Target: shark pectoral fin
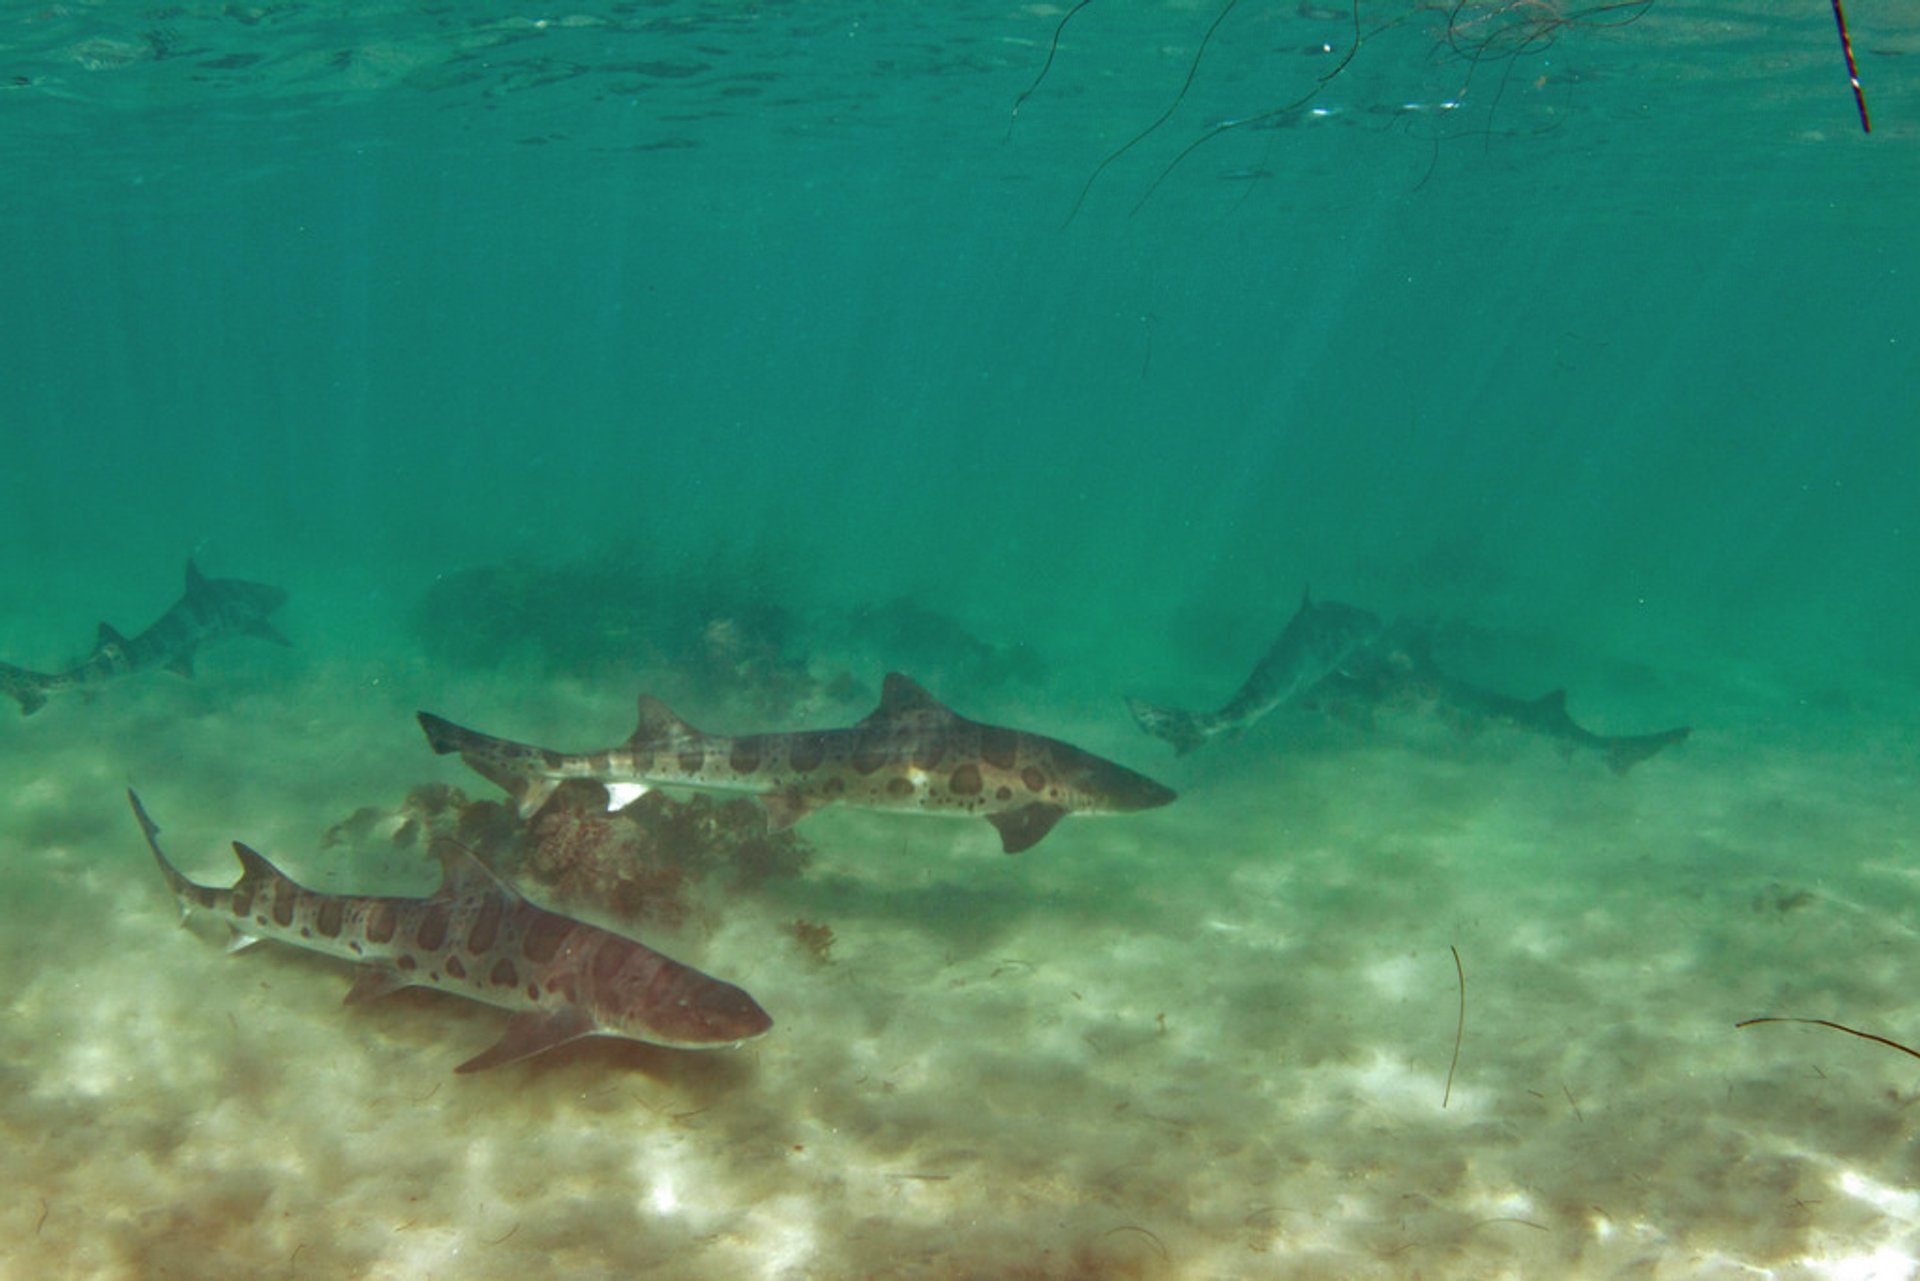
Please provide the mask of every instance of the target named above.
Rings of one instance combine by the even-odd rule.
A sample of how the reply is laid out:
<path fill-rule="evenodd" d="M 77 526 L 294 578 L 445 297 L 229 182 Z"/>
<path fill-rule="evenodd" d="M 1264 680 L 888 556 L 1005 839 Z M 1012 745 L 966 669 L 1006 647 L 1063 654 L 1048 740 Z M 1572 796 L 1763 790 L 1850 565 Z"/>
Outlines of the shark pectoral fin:
<path fill-rule="evenodd" d="M 556 1012 L 531 1010 L 515 1014 L 509 1021 L 501 1038 L 486 1050 L 456 1067 L 457 1073 L 471 1073 L 515 1062 L 593 1034 L 598 1030 L 591 1017 L 582 1011 L 576 1009 Z"/>
<path fill-rule="evenodd" d="M 187 679 L 192 679 L 194 675 L 192 656 L 191 652 L 181 654 L 164 665 L 163 669 L 171 673 Z"/>
<path fill-rule="evenodd" d="M 762 794 L 759 799 L 765 812 L 769 831 L 779 831 L 787 829 L 819 807 L 819 801 L 797 791 Z"/>
<path fill-rule="evenodd" d="M 490 777 L 509 791 L 514 796 L 520 818 L 530 818 L 542 808 L 558 787 L 561 780 L 541 775 L 510 778 L 502 774 L 492 774 L 476 765 L 470 758 L 462 757 L 479 772 Z"/>
<path fill-rule="evenodd" d="M 342 1003 L 350 1005 L 366 1003 L 382 998 L 412 984 L 397 969 L 387 964 L 370 963 L 359 966 L 354 983 Z"/>
<path fill-rule="evenodd" d="M 258 639 L 286 647 L 291 647 L 293 643 L 265 619 L 257 619 L 242 629 L 244 634 Z"/>
<path fill-rule="evenodd" d="M 260 936 L 254 935 L 230 925 L 231 935 L 224 949 L 229 955 L 246 949 L 261 941 Z M 188 921 L 188 912 L 183 902 L 181 923 L 185 925 Z"/>
<path fill-rule="evenodd" d="M 608 796 L 607 811 L 611 812 L 620 810 L 638 800 L 652 789 L 644 783 L 635 782 L 609 782 L 604 785 Z"/>
<path fill-rule="evenodd" d="M 105 650 L 125 650 L 126 641 L 123 635 L 109 623 L 102 621 L 97 625 L 96 641 L 94 651 L 96 655 Z"/>
<path fill-rule="evenodd" d="M 1001 835 L 1004 852 L 1008 854 L 1020 853 L 1038 843 L 1068 811 L 1057 805 L 1034 802 L 1016 809 L 988 815 L 988 821 L 994 825 Z"/>

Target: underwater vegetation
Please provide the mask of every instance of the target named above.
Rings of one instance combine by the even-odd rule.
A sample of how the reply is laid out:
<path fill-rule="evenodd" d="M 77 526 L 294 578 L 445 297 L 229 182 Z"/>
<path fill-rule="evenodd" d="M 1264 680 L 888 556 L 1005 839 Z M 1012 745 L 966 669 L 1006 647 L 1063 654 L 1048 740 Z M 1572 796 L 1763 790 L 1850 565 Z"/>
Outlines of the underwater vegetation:
<path fill-rule="evenodd" d="M 514 662 L 585 680 L 603 680 L 645 669 L 672 669 L 694 689 L 734 692 L 780 708 L 804 700 L 815 686 L 797 636 L 798 622 L 775 588 L 778 571 L 762 557 L 717 550 L 708 564 L 660 567 L 626 556 L 598 556 L 543 566 L 518 561 L 467 568 L 442 575 L 427 589 L 413 611 L 413 631 L 431 659 L 483 670 Z"/>
<path fill-rule="evenodd" d="M 826 701 L 859 701 L 869 694 L 848 666 L 866 661 L 874 671 L 911 670 L 950 689 L 999 689 L 1011 684 L 1037 686 L 1048 677 L 1048 666 L 1032 646 L 984 639 L 952 616 L 905 596 L 845 608 L 797 598 L 792 568 L 763 553 L 722 548 L 696 562 L 657 566 L 630 555 L 607 554 L 545 565 L 516 561 L 464 568 L 441 575 L 426 589 L 412 611 L 412 630 L 430 660 L 486 672 L 517 664 L 594 683 L 619 683 L 644 673 L 671 672 L 679 692 L 773 716 L 789 717 Z"/>
<path fill-rule="evenodd" d="M 849 613 L 846 628 L 852 642 L 880 653 L 887 668 L 914 671 L 921 679 L 947 688 L 994 689 L 1014 685 L 1039 686 L 1049 678 L 1049 668 L 1036 649 L 1028 645 L 996 643 L 977 636 L 953 617 L 902 595 Z"/>

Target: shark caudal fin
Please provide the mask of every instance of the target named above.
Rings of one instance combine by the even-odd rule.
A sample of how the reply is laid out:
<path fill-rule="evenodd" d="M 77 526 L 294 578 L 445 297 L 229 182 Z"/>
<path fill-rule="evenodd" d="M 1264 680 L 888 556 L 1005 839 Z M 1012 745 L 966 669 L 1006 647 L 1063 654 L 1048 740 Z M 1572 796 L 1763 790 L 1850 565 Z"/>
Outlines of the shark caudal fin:
<path fill-rule="evenodd" d="M 471 730 L 421 710 L 416 715 L 433 751 L 440 755 L 457 753 L 468 766 L 509 793 L 515 801 L 520 817 L 528 817 L 540 809 L 557 788 L 560 780 L 539 772 L 533 767 L 540 750 Z"/>
<path fill-rule="evenodd" d="M 1201 715 L 1187 711 L 1159 706 L 1137 699 L 1130 698 L 1125 701 L 1129 711 L 1139 726 L 1144 732 L 1172 743 L 1178 755 L 1185 755 L 1205 744 L 1210 736 Z"/>
<path fill-rule="evenodd" d="M 0 690 L 20 704 L 22 716 L 30 716 L 42 708 L 48 700 L 42 688 L 43 680 L 40 674 L 10 664 L 0 663 Z"/>

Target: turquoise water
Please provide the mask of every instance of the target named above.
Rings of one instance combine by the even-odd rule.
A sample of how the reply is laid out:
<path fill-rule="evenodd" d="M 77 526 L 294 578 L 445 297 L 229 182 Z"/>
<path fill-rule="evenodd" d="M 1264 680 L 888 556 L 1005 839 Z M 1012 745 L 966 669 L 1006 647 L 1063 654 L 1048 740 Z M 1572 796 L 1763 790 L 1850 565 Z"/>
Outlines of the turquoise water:
<path fill-rule="evenodd" d="M 11 249 L 0 335 L 8 465 L 0 472 L 0 659 L 47 670 L 84 658 L 101 617 L 132 635 L 177 599 L 182 563 L 286 588 L 287 651 L 240 639 L 206 650 L 193 683 L 155 672 L 0 726 L 11 799 L 0 812 L 8 1151 L 0 1255 L 25 1275 L 491 1275 L 562 1256 L 581 1275 L 1251 1276 L 1913 1275 L 1912 1061 L 1834 1032 L 1730 1024 L 1796 1013 L 1919 1040 L 1912 780 L 1920 667 L 1914 636 L 1920 26 L 1903 5 L 1857 1 L 1848 14 L 1875 130 L 1861 132 L 1826 5 L 1360 7 L 1328 5 L 1093 2 L 1061 28 L 1061 6 L 631 3 L 572 11 L 416 5 L 52 5 L 0 13 L 0 241 Z M 432 876 L 392 847 L 323 848 L 329 826 L 427 782 L 490 786 L 421 747 L 413 710 L 576 749 L 623 739 L 643 688 L 715 731 L 847 725 L 867 713 L 887 669 L 911 670 L 964 715 L 1062 737 L 1181 789 L 1167 810 L 1077 823 L 1010 861 L 985 827 L 835 811 L 807 820 L 808 873 L 727 901 L 679 948 L 755 992 L 777 1031 L 730 1057 L 600 1046 L 469 1080 L 446 1071 L 498 1032 L 494 1012 L 441 1000 L 339 1010 L 340 974 L 294 951 L 229 959 L 179 932 L 120 794 L 138 784 L 184 866 L 225 884 L 235 837 L 332 889 L 426 893 Z M 1121 697 L 1217 707 L 1246 676 L 1309 586 L 1392 618 L 1436 619 L 1458 674 L 1519 697 L 1565 686 L 1577 721 L 1616 734 L 1692 724 L 1693 741 L 1619 776 L 1530 738 L 1397 706 L 1357 720 L 1297 706 L 1188 758 L 1137 732 Z M 814 970 L 779 928 L 799 916 L 833 925 L 833 963 Z M 1449 1107 L 1439 1108 L 1460 994 L 1448 947 L 1463 956 L 1471 1006 Z"/>

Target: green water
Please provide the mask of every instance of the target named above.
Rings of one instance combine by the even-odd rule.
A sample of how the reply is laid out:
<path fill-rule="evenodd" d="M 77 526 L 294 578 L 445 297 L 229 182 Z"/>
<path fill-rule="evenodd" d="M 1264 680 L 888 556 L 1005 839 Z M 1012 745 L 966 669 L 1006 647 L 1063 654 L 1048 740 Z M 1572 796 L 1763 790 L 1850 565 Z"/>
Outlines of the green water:
<path fill-rule="evenodd" d="M 715 1108 L 718 1216 L 642 1256 L 617 1243 L 662 1195 L 602 1169 L 619 1205 L 573 1232 L 588 1272 L 766 1275 L 1396 1275 L 1407 1249 L 1437 1276 L 1774 1266 L 1795 1277 L 1894 1239 L 1859 1216 L 1787 1215 L 1705 1156 L 1640 1124 L 1608 1149 L 1568 1072 L 1614 1083 L 1648 1116 L 1804 1114 L 1807 1056 L 1849 1077 L 1823 1175 L 1909 1189 L 1913 1161 L 1879 1140 L 1912 1076 L 1862 1042 L 1724 1043 L 1734 1016 L 1813 1013 L 1920 1039 L 1910 973 L 1864 954 L 1912 947 L 1911 713 L 1920 701 L 1914 582 L 1920 352 L 1920 23 L 1893 0 L 1848 11 L 1875 130 L 1861 132 L 1828 6 L 1775 0 L 1617 8 L 1151 3 L 1056 6 L 658 3 L 544 11 L 477 5 L 53 5 L 0 12 L 0 242 L 3 246 L 0 659 L 50 670 L 82 657 L 102 616 L 131 635 L 177 597 L 181 561 L 287 588 L 287 653 L 239 640 L 208 654 L 193 685 L 157 674 L 0 728 L 15 799 L 0 823 L 9 967 L 34 976 L 13 1016 L 15 1177 L 106 1208 L 56 1243 L 18 1214 L 0 1227 L 41 1273 L 153 1275 L 213 1230 L 253 1269 L 339 1229 L 322 1200 L 290 1190 L 325 1174 L 379 1206 L 393 1187 L 332 1148 L 279 1169 L 292 1236 L 247 1235 L 251 1192 L 162 1212 L 201 1172 L 272 1166 L 224 1140 L 170 1166 L 215 1082 L 254 1109 L 235 1133 L 278 1129 L 306 1087 L 225 1068 L 229 1030 L 197 1019 L 191 992 L 234 974 L 178 940 L 119 795 L 134 780 L 209 878 L 232 837 L 312 856 L 316 832 L 431 777 L 486 788 L 424 752 L 408 719 L 417 706 L 579 748 L 624 738 L 642 684 L 720 731 L 848 723 L 867 712 L 884 670 L 911 667 L 966 714 L 1063 736 L 1181 787 L 1177 807 L 1063 833 L 1009 865 L 987 833 L 821 816 L 817 875 L 713 938 L 710 961 L 754 988 L 798 1047 L 717 1078 L 647 1060 L 667 1112 Z M 1465 739 L 1414 715 L 1361 726 L 1296 712 L 1181 761 L 1127 722 L 1123 694 L 1214 707 L 1243 680 L 1310 584 L 1317 595 L 1447 626 L 1463 673 L 1516 696 L 1568 685 L 1577 719 L 1615 733 L 1693 724 L 1695 742 L 1620 779 L 1524 741 Z M 1295 1093 L 1342 1065 L 1397 1100 L 1376 1056 L 1419 970 L 1423 1048 L 1446 1060 L 1455 984 L 1448 944 L 1476 961 L 1509 947 L 1511 1073 L 1479 1083 L 1480 1130 L 1362 1124 L 1324 1100 L 1297 1115 L 1324 1180 L 1285 1181 Z M 651 1136 L 655 1113 L 520 1112 L 503 1084 L 497 1133 L 353 1092 L 399 1061 L 431 1082 L 454 1060 L 431 1005 L 381 1023 L 386 1067 L 361 1065 L 327 970 L 277 963 L 343 1095 L 446 1153 L 525 1141 L 559 1166 L 601 1124 Z M 162 981 L 150 1018 L 195 1047 L 141 1087 L 103 1084 L 45 1045 L 102 1024 L 63 986 L 59 941 L 110 916 Z M 953 1179 L 852 1186 L 780 1181 L 741 1153 L 754 1133 L 820 1151 L 830 1129 L 875 1163 Z M 802 912 L 838 924 L 843 960 L 797 1009 L 751 928 Z M 513 1222 L 465 1220 L 446 1204 L 432 1268 L 376 1239 L 329 1257 L 366 1275 L 489 1275 L 472 1251 Z M 1078 957 L 973 1017 L 918 1009 L 1050 939 Z M 1642 1072 L 1572 1011 L 1601 1006 L 1702 1021 Z M 1037 1009 L 1074 1009 L 1106 954 L 1143 989 L 1055 1046 Z M 115 1143 L 155 1163 L 137 1175 L 52 1137 L 114 1105 L 152 1119 Z M 1088 1112 L 1022 1142 L 1018 1114 L 1134 1101 L 1187 1119 L 1117 1139 Z M 1372 1172 L 1386 1171 L 1372 1225 L 1423 1199 L 1402 1231 L 1314 1234 Z M 501 565 L 522 576 L 525 619 L 434 586 Z M 1696 1054 L 1732 1055 L 1753 1098 L 1672 1093 Z M 1209 1031 L 1153 1068 L 1154 1016 L 1187 1002 Z M 852 1081 L 887 1071 L 916 1103 L 882 1121 Z M 1005 1162 L 958 1105 L 986 1076 Z M 1795 1128 L 1766 1159 L 1810 1163 L 1829 1135 Z M 1282 956 L 1300 977 L 1278 1005 L 1249 971 Z M 629 1065 L 592 1058 L 565 1068 L 567 1098 Z M 1522 1209 L 1473 1181 L 1511 1154 Z M 965 1043 L 979 1059 L 901 1070 L 931 1045 Z M 1159 1134 L 1175 1167 L 1127 1180 Z M 1802 1202 L 1849 1195 L 1796 1172 Z M 1252 1116 L 1276 1147 L 1225 1140 Z M 1471 1226 L 1523 1220 L 1515 1242 Z"/>

